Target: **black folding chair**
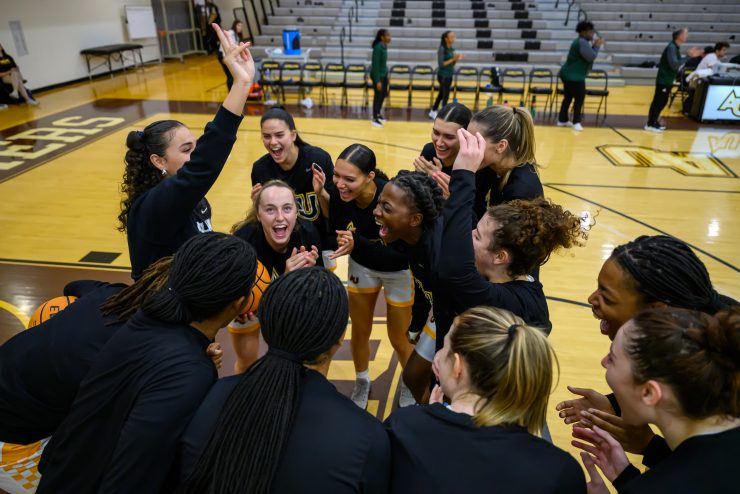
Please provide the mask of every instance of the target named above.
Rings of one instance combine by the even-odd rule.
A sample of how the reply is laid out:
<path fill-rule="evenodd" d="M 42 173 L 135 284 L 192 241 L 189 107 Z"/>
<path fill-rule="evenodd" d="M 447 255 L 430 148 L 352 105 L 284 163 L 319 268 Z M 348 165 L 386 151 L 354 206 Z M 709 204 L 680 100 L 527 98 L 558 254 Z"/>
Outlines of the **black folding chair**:
<path fill-rule="evenodd" d="M 526 73 L 523 69 L 517 68 L 505 68 L 501 74 L 501 82 L 502 90 L 499 96 L 500 103 L 506 95 L 519 95 L 520 99 L 519 105 L 524 106 L 526 86 Z"/>
<path fill-rule="evenodd" d="M 307 62 L 302 65 L 302 69 L 300 83 L 300 95 L 301 99 L 305 99 L 309 93 L 313 91 L 315 87 L 318 90 L 319 96 L 317 104 L 321 104 L 321 95 L 323 83 L 323 66 L 317 62 Z"/>
<path fill-rule="evenodd" d="M 492 67 L 494 68 L 487 68 L 481 69 L 478 90 L 478 97 L 475 103 L 475 108 L 479 108 L 479 99 L 485 95 L 489 95 L 490 101 L 492 103 L 494 94 L 498 95 L 502 92 L 502 88 L 498 83 L 498 68 Z M 488 106 L 489 101 L 487 101 L 485 106 Z M 496 77 L 494 77 L 494 71 L 496 71 Z"/>
<path fill-rule="evenodd" d="M 552 111 L 552 104 L 554 100 L 554 92 L 555 94 L 553 72 L 549 69 L 543 69 L 533 68 L 529 73 L 529 83 L 527 88 L 528 102 L 528 107 L 531 109 L 537 96 L 545 96 L 545 103 L 542 108 L 549 113 Z"/>
<path fill-rule="evenodd" d="M 586 85 L 586 97 L 599 97 L 599 103 L 596 115 L 597 122 L 603 103 L 604 109 L 603 121 L 605 120 L 608 114 L 608 98 L 609 94 L 608 85 L 608 75 L 606 71 L 602 70 L 592 70 L 587 74 Z"/>
<path fill-rule="evenodd" d="M 362 90 L 362 102 L 363 106 L 368 106 L 369 102 L 369 94 L 368 94 L 371 84 L 368 84 L 369 79 L 367 67 L 363 64 L 349 64 L 346 66 L 345 77 L 345 100 L 348 105 L 348 95 L 349 89 L 358 89 Z"/>
<path fill-rule="evenodd" d="M 280 73 L 282 67 L 279 62 L 271 61 L 264 61 L 261 66 L 259 83 L 262 88 L 263 96 L 264 100 L 271 99 L 266 96 L 271 92 L 276 92 L 280 93 L 282 87 L 279 85 Z M 282 95 L 279 95 L 281 99 L 282 101 Z"/>
<path fill-rule="evenodd" d="M 340 105 L 342 105 L 345 99 L 345 93 L 346 89 L 345 84 L 345 68 L 343 64 L 339 63 L 327 63 L 324 69 L 323 81 L 324 95 L 324 100 L 328 105 L 329 101 L 329 89 L 340 89 Z"/>
<path fill-rule="evenodd" d="M 478 90 L 480 79 L 480 75 L 477 68 L 468 66 L 462 66 L 457 69 L 455 73 L 453 94 L 453 98 L 460 102 L 461 98 L 458 93 L 463 93 L 472 94 L 473 98 L 472 105 L 475 109 L 477 105 L 478 95 Z"/>
<path fill-rule="evenodd" d="M 295 89 L 297 95 L 301 90 L 302 65 L 297 62 L 284 62 L 281 67 L 279 79 L 277 83 L 280 87 L 283 104 L 286 102 L 286 89 Z"/>
<path fill-rule="evenodd" d="M 390 67 L 388 75 L 389 79 L 388 106 L 391 106 L 392 96 L 395 91 L 406 91 L 406 103 L 409 107 L 411 103 L 411 69 L 409 65 L 403 64 L 398 64 Z"/>
<path fill-rule="evenodd" d="M 433 67 L 429 65 L 418 65 L 413 67 L 411 74 L 411 87 L 410 106 L 413 102 L 413 91 L 429 91 L 429 106 L 433 105 L 435 75 L 435 71 Z"/>

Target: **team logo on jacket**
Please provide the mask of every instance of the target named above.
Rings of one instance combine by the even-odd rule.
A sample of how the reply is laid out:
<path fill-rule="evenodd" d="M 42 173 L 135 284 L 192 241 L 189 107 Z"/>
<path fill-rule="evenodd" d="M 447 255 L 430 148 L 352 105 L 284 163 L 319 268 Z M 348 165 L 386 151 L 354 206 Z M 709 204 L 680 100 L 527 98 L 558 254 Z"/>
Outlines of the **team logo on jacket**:
<path fill-rule="evenodd" d="M 595 148 L 615 166 L 666 168 L 671 169 L 683 175 L 699 177 L 736 177 L 722 160 L 711 153 L 701 152 L 668 151 L 637 145 L 603 145 Z"/>

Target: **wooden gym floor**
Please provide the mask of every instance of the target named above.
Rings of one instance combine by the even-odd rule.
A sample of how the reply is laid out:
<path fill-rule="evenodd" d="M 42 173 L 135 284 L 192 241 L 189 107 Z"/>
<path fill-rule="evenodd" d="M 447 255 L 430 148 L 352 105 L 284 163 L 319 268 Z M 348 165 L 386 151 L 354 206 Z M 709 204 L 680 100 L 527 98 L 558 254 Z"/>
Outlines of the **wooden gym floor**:
<path fill-rule="evenodd" d="M 613 88 L 606 122 L 594 123 L 594 103 L 589 103 L 584 133 L 554 127 L 541 108 L 537 120 L 537 156 L 547 197 L 575 212 L 589 211 L 597 217 L 586 246 L 554 255 L 542 270 L 542 281 L 548 294 L 554 329 L 550 337 L 560 359 L 560 381 L 552 396 L 548 422 L 556 444 L 570 451 L 570 431 L 557 417 L 553 405 L 569 396 L 566 384 L 607 390 L 600 362 L 610 342 L 602 336 L 585 300 L 596 285 L 597 272 L 614 247 L 642 234 L 669 233 L 691 244 L 708 268 L 719 292 L 740 298 L 740 226 L 737 221 L 740 204 L 740 129 L 736 126 L 699 126 L 671 111 L 666 119 L 670 130 L 659 136 L 642 130 L 653 87 Z M 23 329 L 30 313 L 43 301 L 60 294 L 66 281 L 85 278 L 129 281 L 129 260 L 125 236 L 115 230 L 126 133 L 162 118 L 180 119 L 198 136 L 226 93 L 223 75 L 215 57 L 191 57 L 183 64 L 172 62 L 39 94 L 40 107 L 16 106 L 0 113 L 0 311 L 0 343 Z M 349 143 L 364 142 L 378 154 L 380 167 L 390 175 L 410 166 L 413 159 L 430 139 L 431 122 L 426 116 L 427 96 L 416 96 L 414 109 L 405 109 L 405 98 L 394 95 L 385 128 L 373 129 L 356 96 L 348 108 L 293 109 L 299 132 L 307 142 L 323 147 L 335 158 Z M 214 210 L 214 228 L 225 232 L 249 210 L 249 174 L 251 164 L 265 152 L 258 132 L 262 105 L 249 103 L 233 152 L 222 174 L 208 196 Z M 384 311 L 379 308 L 373 335 L 371 373 L 374 382 L 369 410 L 382 420 L 389 415 L 396 398 L 400 370 L 384 330 Z M 349 394 L 354 376 L 349 349 L 346 344 L 331 366 L 330 377 L 342 392 Z M 228 334 L 218 336 L 228 350 Z M 229 352 L 224 369 L 229 369 L 233 360 Z M 346 277 L 345 262 L 336 273 Z"/>

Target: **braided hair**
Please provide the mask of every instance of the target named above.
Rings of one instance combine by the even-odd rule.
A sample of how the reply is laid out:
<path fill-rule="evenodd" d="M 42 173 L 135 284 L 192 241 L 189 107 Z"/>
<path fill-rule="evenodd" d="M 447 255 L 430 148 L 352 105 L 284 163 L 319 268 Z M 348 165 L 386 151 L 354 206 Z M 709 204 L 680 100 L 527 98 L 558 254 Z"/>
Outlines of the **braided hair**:
<path fill-rule="evenodd" d="M 255 281 L 257 266 L 257 256 L 252 246 L 237 237 L 221 233 L 206 233 L 192 237 L 181 246 L 172 258 L 167 284 L 151 295 L 145 300 L 141 308 L 147 315 L 161 321 L 173 323 L 188 324 L 194 321 L 204 321 L 218 314 L 230 303 L 244 296 L 248 296 Z"/>
<path fill-rule="evenodd" d="M 108 298 L 100 307 L 100 311 L 107 316 L 113 314 L 117 315 L 117 322 L 122 323 L 128 320 L 141 306 L 144 300 L 151 294 L 161 289 L 166 283 L 168 274 L 171 266 L 172 256 L 167 256 L 158 260 L 147 268 L 136 282 Z"/>
<path fill-rule="evenodd" d="M 135 200 L 145 192 L 155 186 L 164 179 L 162 172 L 152 164 L 150 157 L 153 154 L 160 156 L 164 156 L 174 134 L 174 130 L 180 127 L 184 127 L 184 123 L 174 120 L 161 120 L 146 126 L 143 131 L 129 131 L 126 142 L 127 150 L 124 160 L 126 164 L 121 185 L 121 191 L 123 195 L 121 202 L 121 211 L 118 217 L 119 223 L 118 230 L 126 233 L 127 227 L 128 213 Z"/>
<path fill-rule="evenodd" d="M 425 173 L 415 171 L 401 170 L 390 182 L 402 190 L 406 195 L 407 203 L 410 208 L 415 210 L 422 214 L 423 218 L 423 225 L 426 227 L 432 226 L 440 214 L 444 203 L 443 194 L 441 189 L 434 179 Z"/>
<path fill-rule="evenodd" d="M 729 305 L 738 305 L 737 301 L 719 294 L 714 290 L 706 267 L 687 244 L 673 237 L 662 235 L 655 236 L 641 236 L 632 241 L 617 247 L 613 250 L 611 257 L 630 277 L 635 291 L 641 296 L 643 305 L 661 301 L 670 306 L 701 311 L 712 314 Z"/>
<path fill-rule="evenodd" d="M 204 452 L 190 477 L 177 492 L 185 493 L 241 493 L 260 494 L 269 492 L 291 429 L 298 403 L 303 365 L 319 363 L 344 334 L 348 319 L 348 301 L 346 292 L 340 280 L 329 271 L 319 267 L 311 267 L 287 273 L 271 283 L 261 301 L 258 311 L 262 334 L 270 349 L 266 355 L 258 360 L 241 378 L 224 406 L 215 429 Z"/>

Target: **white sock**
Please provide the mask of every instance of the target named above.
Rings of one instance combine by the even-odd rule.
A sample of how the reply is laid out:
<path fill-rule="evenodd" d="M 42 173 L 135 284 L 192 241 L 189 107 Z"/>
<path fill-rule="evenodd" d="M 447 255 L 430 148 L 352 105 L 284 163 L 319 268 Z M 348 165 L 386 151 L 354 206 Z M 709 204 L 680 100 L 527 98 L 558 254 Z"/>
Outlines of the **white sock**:
<path fill-rule="evenodd" d="M 359 380 L 365 380 L 369 381 L 369 369 L 361 372 L 356 372 L 356 379 Z"/>
<path fill-rule="evenodd" d="M 16 90 L 14 90 L 14 91 L 10 93 L 10 97 L 15 98 L 19 98 L 19 92 Z"/>

